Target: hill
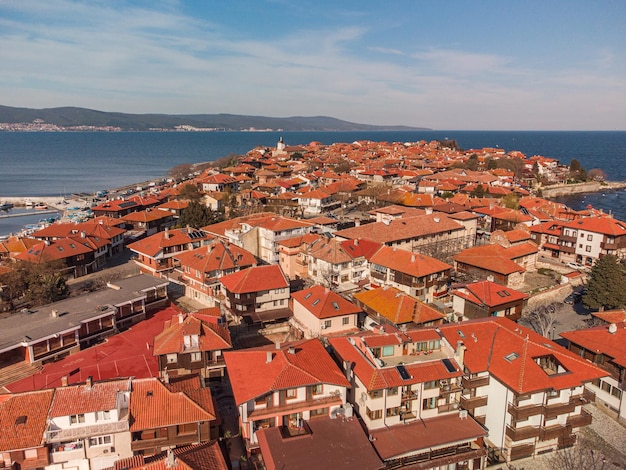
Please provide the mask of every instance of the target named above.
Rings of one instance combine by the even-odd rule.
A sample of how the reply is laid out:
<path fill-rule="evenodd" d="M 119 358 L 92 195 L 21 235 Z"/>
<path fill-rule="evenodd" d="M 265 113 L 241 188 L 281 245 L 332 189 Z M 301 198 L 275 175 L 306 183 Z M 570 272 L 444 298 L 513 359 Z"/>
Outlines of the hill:
<path fill-rule="evenodd" d="M 232 130 L 236 131 L 247 130 L 321 131 L 375 131 L 427 130 L 429 129 L 405 126 L 382 126 L 354 123 L 326 116 L 302 117 L 298 116 L 279 118 L 273 117 L 226 114 L 202 114 L 180 115 L 154 114 L 131 114 L 101 111 L 75 107 L 67 107 L 40 109 L 20 108 L 0 106 L 0 123 L 18 124 L 23 123 L 31 123 L 38 119 L 50 124 L 62 127 L 92 126 L 97 127 L 118 127 L 124 130 L 146 131 L 154 129 L 173 130 L 178 126 L 188 126 L 200 129 Z"/>

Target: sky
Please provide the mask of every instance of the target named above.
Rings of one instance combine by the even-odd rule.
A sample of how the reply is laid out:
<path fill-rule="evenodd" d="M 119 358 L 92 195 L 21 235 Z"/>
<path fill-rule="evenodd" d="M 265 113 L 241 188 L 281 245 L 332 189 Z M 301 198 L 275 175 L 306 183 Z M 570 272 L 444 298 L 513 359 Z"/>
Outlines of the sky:
<path fill-rule="evenodd" d="M 300 0 L 0 0 L 0 105 L 39 108 L 70 106 L 126 113 L 205 114 L 223 113 L 279 117 L 300 116 L 329 116 L 353 122 L 380 125 L 403 125 L 445 130 L 626 130 L 626 0 L 474 0 Z"/>

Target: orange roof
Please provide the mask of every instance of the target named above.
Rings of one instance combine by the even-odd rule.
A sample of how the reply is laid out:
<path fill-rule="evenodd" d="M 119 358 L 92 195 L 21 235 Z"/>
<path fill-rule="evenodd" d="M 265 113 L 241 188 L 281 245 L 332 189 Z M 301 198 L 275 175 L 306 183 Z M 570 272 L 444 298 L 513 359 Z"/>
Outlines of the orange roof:
<path fill-rule="evenodd" d="M 452 269 L 448 264 L 431 257 L 401 249 L 394 248 L 387 246 L 382 246 L 370 259 L 371 263 L 386 267 L 418 278 Z"/>
<path fill-rule="evenodd" d="M 250 267 L 222 277 L 220 281 L 229 292 L 241 294 L 278 289 L 284 288 L 288 288 L 289 284 L 284 274 L 278 265 L 265 265 Z"/>
<path fill-rule="evenodd" d="M 97 411 L 112 410 L 116 409 L 117 400 L 119 391 L 129 391 L 131 387 L 129 379 L 121 379 L 123 380 L 102 381 L 77 385 L 56 388 L 54 400 L 49 412 L 51 418 L 66 416 L 85 413 L 92 413 Z"/>
<path fill-rule="evenodd" d="M 433 308 L 413 297 L 393 287 L 387 287 L 363 291 L 358 293 L 354 294 L 354 298 L 372 310 L 396 324 L 400 324 L 412 322 L 422 324 L 443 319 L 445 316 Z"/>
<path fill-rule="evenodd" d="M 156 210 L 152 210 L 148 209 L 148 210 L 132 212 L 121 217 L 122 220 L 130 222 L 147 222 L 164 219 L 173 217 L 169 211 Z"/>
<path fill-rule="evenodd" d="M 466 249 L 454 256 L 456 262 L 465 264 L 501 274 L 508 275 L 515 272 L 523 272 L 526 270 L 512 260 L 525 255 L 536 253 L 538 250 L 534 244 L 527 242 L 507 248 L 497 244 L 474 247 Z"/>
<path fill-rule="evenodd" d="M 593 232 L 616 237 L 626 235 L 626 223 L 610 217 L 584 217 L 571 222 L 564 224 L 565 227 Z"/>
<path fill-rule="evenodd" d="M 185 228 L 183 229 L 175 229 L 158 232 L 148 237 L 128 245 L 128 248 L 134 251 L 150 257 L 155 257 L 165 249 L 163 248 L 178 246 L 184 246 L 193 242 L 213 240 L 214 236 L 202 230 L 198 230 L 191 228 Z"/>
<path fill-rule="evenodd" d="M 320 285 L 315 285 L 313 287 L 293 293 L 291 297 L 319 319 L 323 319 L 358 313 L 362 310 L 339 295 L 332 291 Z"/>
<path fill-rule="evenodd" d="M 188 267 L 201 273 L 206 274 L 217 272 L 227 272 L 257 265 L 257 260 L 253 254 L 242 248 L 219 239 L 215 239 L 208 244 L 193 250 L 187 251 L 174 255 L 175 258 L 180 261 L 181 266 Z"/>
<path fill-rule="evenodd" d="M 626 322 L 624 319 L 624 311 L 622 311 L 622 320 L 613 324 L 616 330 L 611 334 L 611 326 L 607 324 L 585 329 L 575 330 L 561 333 L 561 336 L 570 342 L 583 347 L 588 350 L 595 353 L 601 353 L 611 358 L 610 362 L 617 364 L 623 368 L 626 367 Z"/>
<path fill-rule="evenodd" d="M 82 240 L 78 241 L 72 238 L 64 238 L 52 241 L 40 243 L 31 247 L 27 252 L 22 252 L 14 257 L 20 260 L 38 263 L 50 260 L 60 260 L 83 254 L 92 253 L 94 250 L 86 245 Z"/>
<path fill-rule="evenodd" d="M 454 294 L 478 305 L 486 304 L 489 308 L 529 299 L 528 295 L 518 291 L 490 281 L 485 280 L 469 284 L 463 288 L 455 290 Z"/>
<path fill-rule="evenodd" d="M 325 383 L 347 387 L 351 386 L 343 374 L 317 338 L 293 343 L 285 343 L 277 350 L 274 345 L 256 348 L 225 352 L 224 357 L 231 382 L 236 403 L 241 404 L 272 391 Z"/>
<path fill-rule="evenodd" d="M 462 341 L 466 348 L 464 359 L 464 363 L 471 373 L 487 371 L 512 390 L 520 394 L 530 393 L 550 389 L 559 390 L 577 387 L 609 374 L 592 364 L 533 331 L 523 327 L 505 317 L 490 317 L 485 319 L 468 320 L 461 323 L 440 326 L 441 331 L 450 344 L 456 345 L 458 341 Z M 549 374 L 545 372 L 538 363 L 539 358 L 551 355 L 568 373 Z"/>
<path fill-rule="evenodd" d="M 47 417 L 54 393 L 54 389 L 21 393 L 0 397 L 0 443 L 0 452 L 5 452 L 42 446 L 44 442 L 44 437 L 47 426 Z"/>
<path fill-rule="evenodd" d="M 185 392 L 172 392 L 159 380 L 155 378 L 133 380 L 130 404 L 130 412 L 133 418 L 130 427 L 131 432 L 173 425 L 203 421 L 214 421 L 215 417 L 213 410 L 208 410 L 201 406 Z M 210 395 L 210 389 L 206 388 L 202 393 Z"/>
<path fill-rule="evenodd" d="M 154 338 L 154 355 L 161 355 L 171 353 L 182 353 L 194 350 L 201 351 L 211 351 L 228 349 L 232 348 L 232 344 L 229 331 L 228 329 L 213 322 L 204 322 L 194 314 L 190 314 L 185 318 L 181 312 L 180 314 L 164 325 L 164 331 Z M 184 341 L 184 335 L 196 334 L 199 340 L 198 347 L 194 349 L 185 346 Z"/>

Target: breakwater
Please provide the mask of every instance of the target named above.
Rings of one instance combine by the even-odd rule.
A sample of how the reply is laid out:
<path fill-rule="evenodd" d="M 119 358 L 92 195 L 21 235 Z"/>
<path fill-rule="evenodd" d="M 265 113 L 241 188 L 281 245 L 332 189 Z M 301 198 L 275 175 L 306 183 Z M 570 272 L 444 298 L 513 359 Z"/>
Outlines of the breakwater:
<path fill-rule="evenodd" d="M 626 189 L 626 182 L 586 182 L 582 183 L 566 184 L 553 185 L 541 188 L 543 197 L 550 198 L 578 194 L 591 193 Z"/>

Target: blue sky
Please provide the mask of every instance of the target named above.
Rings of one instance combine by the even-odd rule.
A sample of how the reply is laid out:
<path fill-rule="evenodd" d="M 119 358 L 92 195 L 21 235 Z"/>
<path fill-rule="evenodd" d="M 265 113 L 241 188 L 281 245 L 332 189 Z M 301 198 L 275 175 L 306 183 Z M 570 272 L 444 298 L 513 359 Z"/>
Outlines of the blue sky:
<path fill-rule="evenodd" d="M 320 0 L 310 1 L 272 0 L 138 1 L 106 0 L 0 0 L 0 105 L 35 108 L 76 106 L 107 111 L 180 114 L 223 113 L 284 117 L 324 115 L 367 124 L 399 124 L 449 130 L 626 130 L 626 2 L 622 0 L 461 1 L 429 0 Z"/>

